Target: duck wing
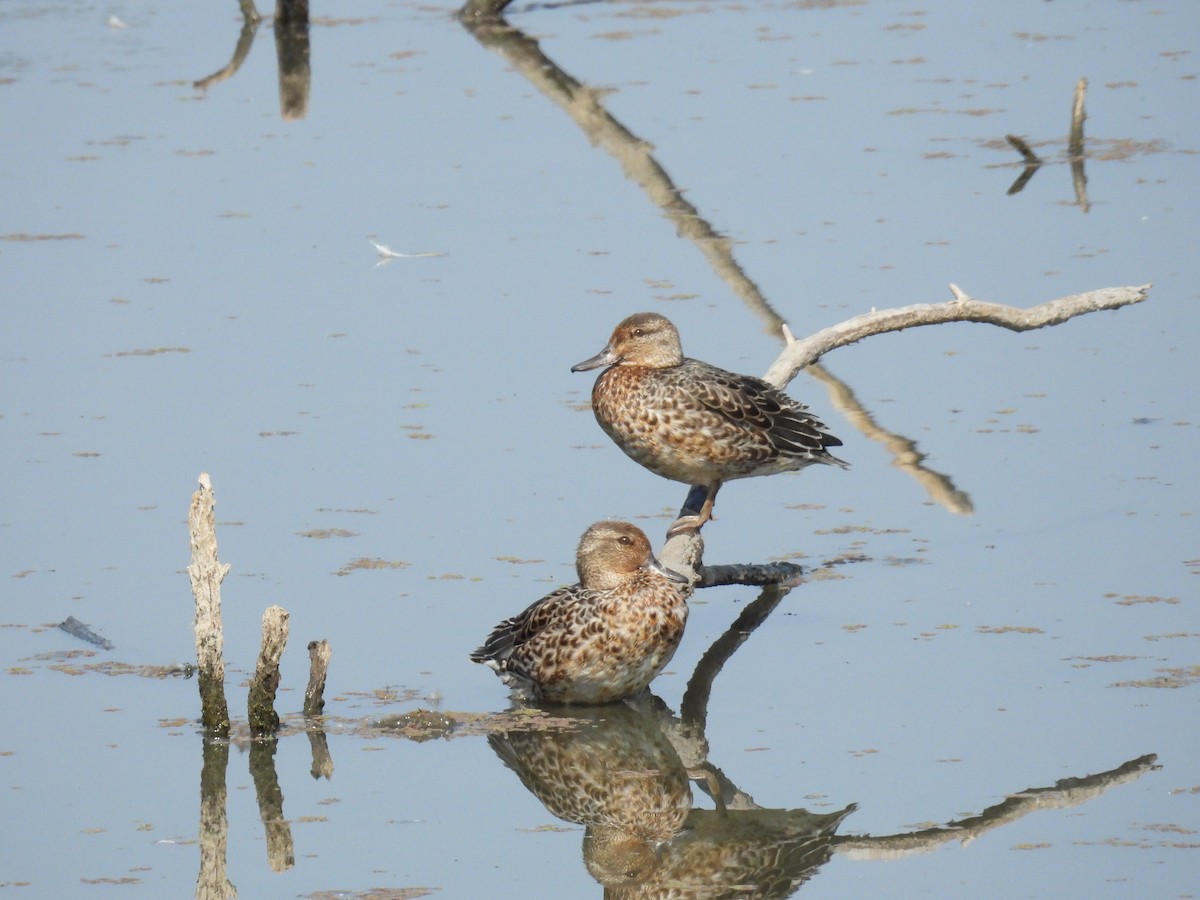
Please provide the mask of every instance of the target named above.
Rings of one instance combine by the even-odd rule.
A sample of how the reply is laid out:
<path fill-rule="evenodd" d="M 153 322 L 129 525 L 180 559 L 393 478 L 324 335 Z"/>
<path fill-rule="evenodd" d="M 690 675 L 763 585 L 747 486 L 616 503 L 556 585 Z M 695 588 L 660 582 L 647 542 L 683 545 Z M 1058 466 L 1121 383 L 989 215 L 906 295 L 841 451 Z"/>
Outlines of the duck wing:
<path fill-rule="evenodd" d="M 685 361 L 701 368 L 690 381 L 695 387 L 695 396 L 708 409 L 732 423 L 762 433 L 779 454 L 799 456 L 817 456 L 823 454 L 827 447 L 840 446 L 842 441 L 830 433 L 825 425 L 802 404 L 766 382 L 756 377 L 734 373 L 692 360 Z"/>
<path fill-rule="evenodd" d="M 496 625 L 484 643 L 470 654 L 471 661 L 485 664 L 492 662 L 503 665 L 511 656 L 515 648 L 528 642 L 544 632 L 556 621 L 561 620 L 563 605 L 584 601 L 596 592 L 582 589 L 578 584 L 557 589 L 534 603 L 517 615 L 504 620 Z"/>

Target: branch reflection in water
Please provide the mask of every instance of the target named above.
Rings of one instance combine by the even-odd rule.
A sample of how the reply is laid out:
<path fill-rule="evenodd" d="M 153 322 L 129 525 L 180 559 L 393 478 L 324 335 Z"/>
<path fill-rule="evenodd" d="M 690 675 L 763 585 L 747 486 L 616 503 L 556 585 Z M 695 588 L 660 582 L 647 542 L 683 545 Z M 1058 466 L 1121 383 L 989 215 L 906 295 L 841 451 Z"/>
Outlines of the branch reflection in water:
<path fill-rule="evenodd" d="M 273 25 L 276 47 L 281 119 L 285 121 L 307 118 L 311 85 L 309 0 L 277 0 Z M 206 77 L 193 81 L 193 87 L 204 95 L 210 87 L 236 75 L 248 56 L 253 44 L 261 18 L 252 0 L 238 0 L 243 20 L 234 52 L 229 63 Z"/>

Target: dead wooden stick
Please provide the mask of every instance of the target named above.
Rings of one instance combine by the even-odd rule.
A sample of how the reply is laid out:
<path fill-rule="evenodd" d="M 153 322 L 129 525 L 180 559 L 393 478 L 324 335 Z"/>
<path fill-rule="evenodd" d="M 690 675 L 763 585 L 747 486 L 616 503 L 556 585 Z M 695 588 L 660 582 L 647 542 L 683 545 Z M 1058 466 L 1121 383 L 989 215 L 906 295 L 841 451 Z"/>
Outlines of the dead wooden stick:
<path fill-rule="evenodd" d="M 1088 83 L 1087 78 L 1080 78 L 1076 85 L 1072 107 L 1071 123 L 1069 134 L 1068 150 L 1071 158 L 1082 158 L 1084 154 L 1084 123 L 1086 119 L 1085 100 Z"/>
<path fill-rule="evenodd" d="M 248 716 L 251 733 L 256 737 L 274 734 L 278 729 L 280 719 L 274 708 L 274 702 L 280 679 L 279 663 L 287 641 L 289 613 L 281 607 L 272 605 L 264 613 L 262 627 L 262 641 L 254 678 L 250 686 L 248 704 Z"/>
<path fill-rule="evenodd" d="M 328 640 L 323 639 L 319 641 L 313 641 L 308 644 L 308 650 L 310 658 L 310 673 L 305 695 L 303 710 L 305 716 L 316 716 L 322 713 L 325 701 L 323 696 L 331 654 L 330 646 Z"/>
<path fill-rule="evenodd" d="M 695 587 L 700 588 L 737 584 L 758 586 L 775 585 L 790 587 L 799 584 L 803 577 L 803 566 L 786 562 L 775 563 L 706 565 L 700 568 L 700 580 Z"/>
<path fill-rule="evenodd" d="M 1086 214 L 1091 206 L 1087 195 L 1087 180 L 1085 171 L 1084 126 L 1086 115 L 1084 104 L 1088 83 L 1086 78 L 1081 78 L 1077 84 L 1074 96 L 1068 146 L 1073 184 L 1077 204 Z"/>
<path fill-rule="evenodd" d="M 209 735 L 228 737 L 230 724 L 224 686 L 223 638 L 221 610 L 220 586 L 231 565 L 219 563 L 215 530 L 214 495 L 209 475 L 202 472 L 199 477 L 199 487 L 193 496 L 188 519 L 192 561 L 187 569 L 196 606 L 194 625 L 199 675 L 198 682 L 202 705 L 202 723 Z"/>

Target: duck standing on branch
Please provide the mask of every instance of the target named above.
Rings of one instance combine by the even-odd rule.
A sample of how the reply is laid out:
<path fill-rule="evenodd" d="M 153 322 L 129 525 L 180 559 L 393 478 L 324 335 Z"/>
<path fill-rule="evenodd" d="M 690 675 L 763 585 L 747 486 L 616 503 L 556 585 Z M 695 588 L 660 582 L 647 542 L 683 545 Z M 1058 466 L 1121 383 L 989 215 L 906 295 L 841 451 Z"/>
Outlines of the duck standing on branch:
<path fill-rule="evenodd" d="M 587 529 L 579 542 L 576 564 L 580 583 L 553 591 L 519 614 L 498 624 L 482 646 L 471 653 L 470 660 L 490 666 L 514 692 L 537 700 L 563 704 L 600 704 L 618 701 L 642 691 L 666 666 L 682 639 L 688 612 L 686 597 L 690 590 L 687 577 L 663 567 L 652 554 L 649 540 L 639 528 L 626 522 L 599 521 Z"/>
<path fill-rule="evenodd" d="M 699 528 L 710 519 L 717 490 L 723 482 L 739 478 L 799 470 L 816 462 L 848 468 L 849 464 L 829 453 L 827 448 L 843 444 L 806 407 L 757 377 L 733 373 L 683 355 L 677 328 L 665 317 L 655 313 L 637 313 L 618 323 L 606 347 L 599 354 L 572 367 L 573 373 L 609 366 L 596 380 L 592 393 L 592 408 L 600 426 L 629 457 L 663 478 L 705 488 L 706 496 L 699 514 L 681 517 L 670 528 L 668 536 Z"/>

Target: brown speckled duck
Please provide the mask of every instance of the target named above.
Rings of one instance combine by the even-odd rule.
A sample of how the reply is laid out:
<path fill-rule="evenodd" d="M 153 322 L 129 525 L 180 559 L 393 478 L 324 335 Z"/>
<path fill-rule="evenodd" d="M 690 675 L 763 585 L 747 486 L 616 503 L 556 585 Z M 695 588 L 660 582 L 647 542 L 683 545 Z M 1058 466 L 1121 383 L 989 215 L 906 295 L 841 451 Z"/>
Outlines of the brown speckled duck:
<path fill-rule="evenodd" d="M 815 462 L 849 468 L 826 449 L 842 444 L 808 408 L 757 377 L 733 373 L 683 355 L 677 328 L 665 317 L 655 313 L 637 313 L 618 323 L 606 347 L 599 354 L 572 367 L 573 373 L 609 366 L 596 380 L 592 393 L 592 408 L 601 427 L 628 456 L 661 477 L 706 488 L 708 494 L 698 515 L 678 519 L 668 534 L 697 529 L 709 520 L 717 491 L 725 480 L 799 470 Z"/>
<path fill-rule="evenodd" d="M 499 623 L 482 646 L 471 653 L 471 660 L 489 666 L 517 693 L 542 701 L 565 704 L 599 704 L 615 702 L 640 692 L 659 674 L 672 657 L 682 637 L 688 613 L 686 598 L 689 588 L 686 577 L 663 567 L 653 556 L 649 540 L 638 527 L 624 522 L 600 521 L 587 528 L 576 551 L 579 583 L 553 591 L 514 617 Z"/>

